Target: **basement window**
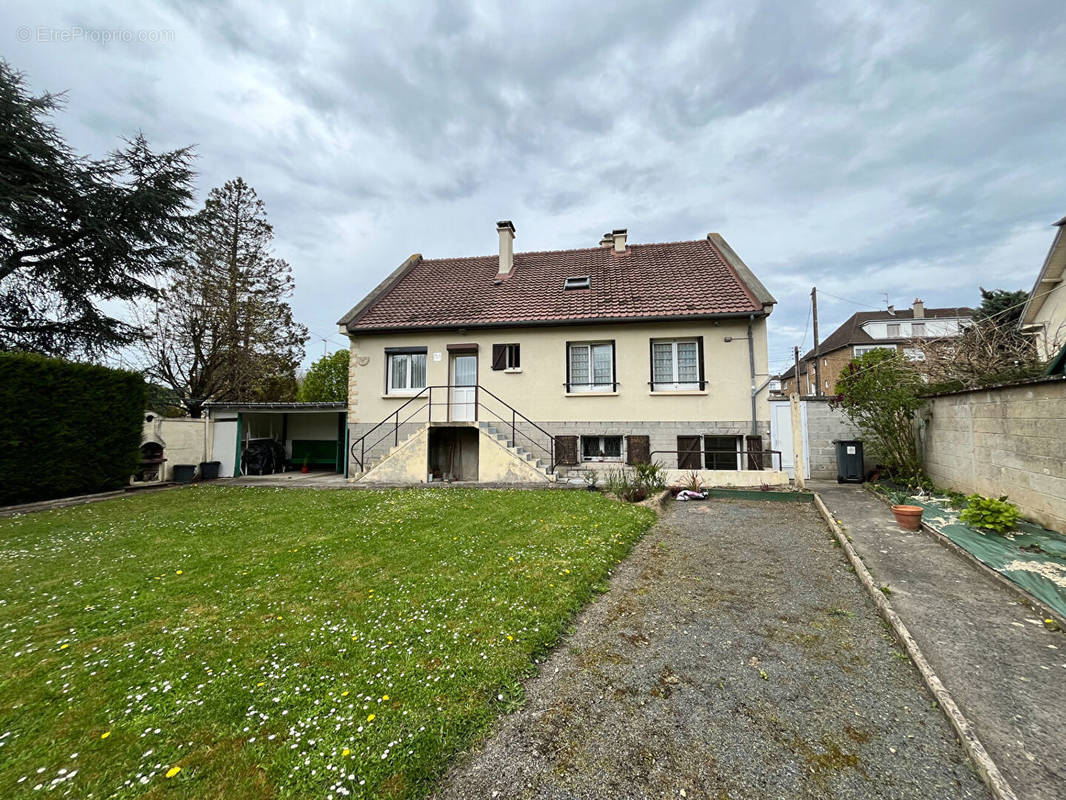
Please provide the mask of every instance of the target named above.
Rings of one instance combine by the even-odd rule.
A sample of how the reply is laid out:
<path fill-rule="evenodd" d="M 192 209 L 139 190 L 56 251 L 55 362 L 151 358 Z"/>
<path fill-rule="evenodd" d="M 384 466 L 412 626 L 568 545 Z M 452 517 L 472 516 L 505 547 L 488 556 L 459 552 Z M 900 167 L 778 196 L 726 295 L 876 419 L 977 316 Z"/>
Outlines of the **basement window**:
<path fill-rule="evenodd" d="M 564 290 L 586 289 L 590 288 L 590 276 L 573 276 L 571 277 L 567 277 L 564 282 Z"/>
<path fill-rule="evenodd" d="M 622 454 L 622 436 L 581 436 L 582 460 L 588 462 L 620 461 Z"/>

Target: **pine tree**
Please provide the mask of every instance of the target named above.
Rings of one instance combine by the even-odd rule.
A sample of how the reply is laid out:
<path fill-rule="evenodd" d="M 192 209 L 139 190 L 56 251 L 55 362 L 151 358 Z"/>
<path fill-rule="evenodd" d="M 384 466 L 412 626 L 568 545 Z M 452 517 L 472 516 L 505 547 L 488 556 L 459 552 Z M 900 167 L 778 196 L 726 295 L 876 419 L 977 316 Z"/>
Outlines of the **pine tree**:
<path fill-rule="evenodd" d="M 137 340 L 141 333 L 135 326 L 109 315 L 98 305 L 102 301 L 132 302 L 155 296 L 154 280 L 172 266 L 184 243 L 192 194 L 191 149 L 153 154 L 144 138 L 138 135 L 123 148 L 100 160 L 76 155 L 48 119 L 61 105 L 61 98 L 51 94 L 29 95 L 23 76 L 0 59 L 0 350 L 34 351 L 53 356 L 94 358 Z"/>
<path fill-rule="evenodd" d="M 239 177 L 211 191 L 201 212 L 196 216 L 190 252 L 165 290 L 154 316 L 150 346 L 150 373 L 178 393 L 191 416 L 198 417 L 205 401 L 251 402 L 293 399 L 296 390 L 295 369 L 303 355 L 308 335 L 306 328 L 294 320 L 289 302 L 294 286 L 289 263 L 272 255 L 273 228 L 267 220 L 266 208 L 252 187 Z"/>

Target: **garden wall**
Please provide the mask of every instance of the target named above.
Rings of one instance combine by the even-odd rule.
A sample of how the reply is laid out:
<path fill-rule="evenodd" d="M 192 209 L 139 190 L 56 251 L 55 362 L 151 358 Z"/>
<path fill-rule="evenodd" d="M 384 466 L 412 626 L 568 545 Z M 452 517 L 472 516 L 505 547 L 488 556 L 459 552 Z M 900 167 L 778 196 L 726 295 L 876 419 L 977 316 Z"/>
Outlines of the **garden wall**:
<path fill-rule="evenodd" d="M 0 353 L 0 505 L 16 504 L 118 489 L 128 484 L 138 465 L 146 395 L 145 385 L 140 374 L 23 353 Z"/>
<path fill-rule="evenodd" d="M 842 410 L 829 408 L 828 398 L 809 396 L 802 398 L 806 411 L 806 423 L 810 477 L 818 479 L 835 479 L 837 475 L 837 467 L 834 440 L 862 439 L 862 435 L 844 414 Z M 868 454 L 864 451 L 866 466 L 869 470 L 873 464 Z"/>
<path fill-rule="evenodd" d="M 935 484 L 962 492 L 997 497 L 1005 494 L 1018 506 L 1024 516 L 1056 531 L 1066 532 L 1066 379 L 1057 376 L 1029 383 L 941 395 L 930 398 L 918 416 L 918 433 L 926 472 Z"/>

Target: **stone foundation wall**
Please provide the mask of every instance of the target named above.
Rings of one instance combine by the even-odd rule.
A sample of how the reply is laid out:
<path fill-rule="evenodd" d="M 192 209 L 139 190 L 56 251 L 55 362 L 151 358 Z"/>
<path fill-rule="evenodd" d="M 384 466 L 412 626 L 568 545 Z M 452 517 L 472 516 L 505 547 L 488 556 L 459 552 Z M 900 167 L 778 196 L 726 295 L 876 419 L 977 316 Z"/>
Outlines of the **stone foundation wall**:
<path fill-rule="evenodd" d="M 654 460 L 662 462 L 666 468 L 677 468 L 677 455 L 670 452 L 654 452 L 677 450 L 677 436 L 692 435 L 724 435 L 747 436 L 751 429 L 750 420 L 711 422 L 700 421 L 686 422 L 601 422 L 537 421 L 537 425 L 552 436 L 648 435 Z M 515 444 L 547 463 L 549 440 L 547 435 L 532 425 L 519 420 L 516 426 Z M 394 426 L 379 427 L 369 438 L 367 452 L 369 462 L 385 455 L 394 444 Z M 364 423 L 349 424 L 350 441 L 355 442 L 375 425 Z M 400 443 L 420 429 L 425 422 L 411 422 L 400 425 L 399 438 Z M 500 434 L 511 437 L 510 420 L 486 419 Z M 556 470 L 565 477 L 571 472 L 576 477 L 591 464 L 586 463 L 571 467 L 561 467 Z M 763 448 L 769 448 L 769 422 L 759 421 L 758 432 L 763 438 Z M 590 462 L 601 466 L 619 462 Z M 372 449 L 369 444 L 383 437 Z M 351 461 L 353 471 L 357 471 L 357 466 Z"/>
<path fill-rule="evenodd" d="M 919 414 L 918 433 L 926 472 L 935 484 L 964 492 L 996 497 L 1006 494 L 1025 516 L 1055 531 L 1066 532 L 1066 380 L 1055 378 L 1041 382 L 940 396 L 932 399 Z"/>

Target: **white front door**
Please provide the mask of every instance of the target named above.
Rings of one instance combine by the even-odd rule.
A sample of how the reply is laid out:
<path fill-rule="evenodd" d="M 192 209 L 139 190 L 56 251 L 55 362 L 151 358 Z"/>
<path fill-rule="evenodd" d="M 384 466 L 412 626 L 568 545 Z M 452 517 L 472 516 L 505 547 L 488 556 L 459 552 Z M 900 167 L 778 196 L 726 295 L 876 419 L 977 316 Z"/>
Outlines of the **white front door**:
<path fill-rule="evenodd" d="M 450 391 L 450 421 L 475 421 L 476 415 L 477 355 L 464 354 L 452 356 L 451 361 L 452 387 Z"/>

